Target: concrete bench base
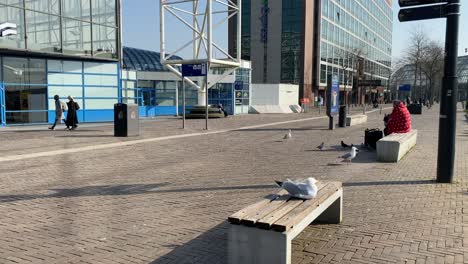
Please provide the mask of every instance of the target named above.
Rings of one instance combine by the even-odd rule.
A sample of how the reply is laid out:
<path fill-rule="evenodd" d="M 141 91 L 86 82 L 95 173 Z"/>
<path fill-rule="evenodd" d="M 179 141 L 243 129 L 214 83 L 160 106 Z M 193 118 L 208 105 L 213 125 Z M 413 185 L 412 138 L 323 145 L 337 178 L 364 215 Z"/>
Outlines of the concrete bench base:
<path fill-rule="evenodd" d="M 416 145 L 417 139 L 417 130 L 413 130 L 408 133 L 400 134 L 392 134 L 381 139 L 377 143 L 377 157 L 378 161 L 383 162 L 397 162 Z"/>
<path fill-rule="evenodd" d="M 346 125 L 348 126 L 352 126 L 362 124 L 367 122 L 367 115 L 362 114 L 360 115 L 356 115 L 348 116 L 346 120 Z"/>

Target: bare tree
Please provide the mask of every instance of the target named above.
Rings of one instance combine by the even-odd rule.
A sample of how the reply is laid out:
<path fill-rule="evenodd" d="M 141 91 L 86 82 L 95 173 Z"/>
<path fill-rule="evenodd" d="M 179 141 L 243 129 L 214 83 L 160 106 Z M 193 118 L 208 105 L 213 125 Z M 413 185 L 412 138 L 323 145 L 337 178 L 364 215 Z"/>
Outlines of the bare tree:
<path fill-rule="evenodd" d="M 422 80 L 422 63 L 424 59 L 425 50 L 429 42 L 426 32 L 420 28 L 417 28 L 411 33 L 411 37 L 409 41 L 409 47 L 407 52 L 405 58 L 407 64 L 414 65 L 414 75 L 413 90 L 416 90 L 417 85 L 419 79 L 419 84 L 421 87 Z M 420 92 L 421 96 L 421 88 L 419 86 Z"/>
<path fill-rule="evenodd" d="M 404 69 L 405 65 L 405 60 L 400 58 L 401 59 L 396 59 L 392 61 L 389 79 L 390 88 L 392 95 L 392 99 L 397 99 L 398 97 L 398 86 L 404 83 L 402 83 L 405 79 L 403 74 L 401 73 Z"/>
<path fill-rule="evenodd" d="M 335 55 L 334 63 L 339 66 L 344 73 L 343 78 L 344 76 L 343 84 L 344 82 L 345 86 L 353 85 L 353 79 L 358 80 L 360 76 L 359 68 L 361 63 L 365 56 L 362 48 L 352 48 L 354 49 L 342 50 L 336 50 L 334 55 Z M 351 92 L 354 93 L 354 91 Z M 348 102 L 349 104 L 349 99 Z"/>
<path fill-rule="evenodd" d="M 437 82 L 439 85 L 443 75 L 444 59 L 444 48 L 441 43 L 434 41 L 430 41 L 427 45 L 424 50 L 422 59 L 421 64 L 421 69 L 427 79 L 429 83 L 429 87 L 425 92 L 425 97 L 429 99 L 432 105 L 434 101 L 435 90 Z"/>

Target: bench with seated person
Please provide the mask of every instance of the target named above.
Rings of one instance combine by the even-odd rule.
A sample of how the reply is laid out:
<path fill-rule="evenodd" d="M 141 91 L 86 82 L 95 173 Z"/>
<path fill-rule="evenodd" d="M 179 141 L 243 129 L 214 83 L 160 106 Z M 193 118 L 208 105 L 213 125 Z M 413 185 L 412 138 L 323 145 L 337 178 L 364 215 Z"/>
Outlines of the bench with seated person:
<path fill-rule="evenodd" d="M 386 127 L 384 131 L 385 137 L 377 141 L 377 157 L 378 161 L 387 162 L 397 162 L 412 148 L 416 145 L 417 137 L 417 130 L 411 130 L 411 116 L 406 106 L 400 101 L 395 101 L 393 105 L 394 107 L 391 114 L 385 122 L 386 123 Z"/>

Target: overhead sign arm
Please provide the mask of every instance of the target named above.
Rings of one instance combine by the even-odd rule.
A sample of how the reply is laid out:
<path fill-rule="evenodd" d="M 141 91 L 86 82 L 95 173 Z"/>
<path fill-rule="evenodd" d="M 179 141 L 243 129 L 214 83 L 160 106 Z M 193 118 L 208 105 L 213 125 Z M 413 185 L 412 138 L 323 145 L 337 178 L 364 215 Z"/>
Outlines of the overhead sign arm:
<path fill-rule="evenodd" d="M 447 3 L 447 1 L 441 0 L 399 0 L 399 6 L 402 7 L 409 7 L 422 5 L 426 5 L 442 3 Z"/>

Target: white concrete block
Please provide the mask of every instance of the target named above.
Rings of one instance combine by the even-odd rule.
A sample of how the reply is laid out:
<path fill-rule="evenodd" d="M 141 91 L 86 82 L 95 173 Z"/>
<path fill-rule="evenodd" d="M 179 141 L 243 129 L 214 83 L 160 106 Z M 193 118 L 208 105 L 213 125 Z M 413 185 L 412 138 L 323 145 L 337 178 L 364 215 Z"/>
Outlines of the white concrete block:
<path fill-rule="evenodd" d="M 417 130 L 413 130 L 408 133 L 400 134 L 396 133 L 385 137 L 377 141 L 377 157 L 378 161 L 385 162 L 397 162 L 416 145 L 417 139 Z"/>
<path fill-rule="evenodd" d="M 289 114 L 294 113 L 293 108 L 287 105 L 251 105 L 250 108 L 249 113 L 256 114 Z"/>
<path fill-rule="evenodd" d="M 352 126 L 362 124 L 367 122 L 367 115 L 361 114 L 360 115 L 356 115 L 348 116 L 346 121 L 346 125 L 348 126 Z"/>

